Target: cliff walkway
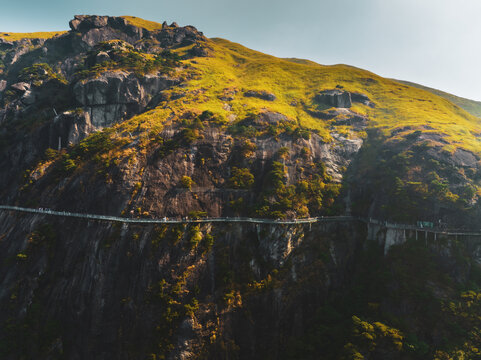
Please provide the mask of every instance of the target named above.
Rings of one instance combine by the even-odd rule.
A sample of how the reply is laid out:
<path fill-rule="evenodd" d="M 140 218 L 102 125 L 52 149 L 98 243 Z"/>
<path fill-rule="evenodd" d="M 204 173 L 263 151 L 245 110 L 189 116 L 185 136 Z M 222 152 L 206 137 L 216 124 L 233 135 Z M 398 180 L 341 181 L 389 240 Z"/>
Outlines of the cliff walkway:
<path fill-rule="evenodd" d="M 369 218 L 350 216 L 326 216 L 310 218 L 294 219 L 285 220 L 243 217 L 230 217 L 210 218 L 206 217 L 194 219 L 186 218 L 162 218 L 158 219 L 152 218 L 132 218 L 101 215 L 80 213 L 76 213 L 39 208 L 28 208 L 4 205 L 0 205 L 0 211 L 10 211 L 40 214 L 55 216 L 107 221 L 114 222 L 140 224 L 170 224 L 193 223 L 242 223 L 290 225 L 297 224 L 308 224 L 328 222 L 338 222 L 359 221 L 389 229 L 416 231 L 416 238 L 418 232 L 428 234 L 454 236 L 481 236 L 481 231 L 467 231 L 451 229 L 425 228 L 414 225 L 391 223 Z"/>

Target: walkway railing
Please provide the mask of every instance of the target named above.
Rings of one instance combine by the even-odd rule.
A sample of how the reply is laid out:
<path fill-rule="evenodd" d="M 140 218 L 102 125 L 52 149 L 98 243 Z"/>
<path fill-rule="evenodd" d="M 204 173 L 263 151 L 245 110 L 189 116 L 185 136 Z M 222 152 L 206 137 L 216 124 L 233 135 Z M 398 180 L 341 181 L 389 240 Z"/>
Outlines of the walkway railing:
<path fill-rule="evenodd" d="M 348 216 L 339 216 L 321 217 L 297 219 L 290 220 L 253 218 L 245 217 L 230 217 L 210 218 L 206 217 L 194 219 L 186 218 L 169 218 L 153 219 L 131 218 L 91 214 L 76 213 L 46 209 L 23 208 L 23 207 L 0 205 L 0 210 L 23 212 L 68 217 L 109 221 L 116 222 L 142 224 L 156 224 L 203 223 L 224 222 L 241 223 L 253 223 L 276 224 L 306 224 L 319 222 L 338 221 L 352 221 L 357 220 L 357 218 Z"/>
<path fill-rule="evenodd" d="M 286 225 L 301 224 L 309 224 L 326 222 L 355 221 L 361 221 L 369 224 L 373 224 L 399 230 L 409 230 L 427 232 L 436 234 L 458 236 L 481 236 L 481 231 L 464 231 L 456 230 L 423 228 L 415 225 L 399 224 L 368 218 L 349 216 L 324 216 L 311 218 L 293 219 L 286 220 L 278 219 L 270 219 L 243 217 L 197 218 L 198 219 L 182 218 L 163 218 L 159 219 L 153 218 L 149 219 L 120 217 L 94 214 L 76 213 L 39 208 L 27 208 L 14 206 L 0 205 L 0 210 L 40 214 L 55 216 L 68 217 L 125 223 L 142 224 L 170 224 L 193 223 L 243 223 L 266 224 L 282 224 Z"/>

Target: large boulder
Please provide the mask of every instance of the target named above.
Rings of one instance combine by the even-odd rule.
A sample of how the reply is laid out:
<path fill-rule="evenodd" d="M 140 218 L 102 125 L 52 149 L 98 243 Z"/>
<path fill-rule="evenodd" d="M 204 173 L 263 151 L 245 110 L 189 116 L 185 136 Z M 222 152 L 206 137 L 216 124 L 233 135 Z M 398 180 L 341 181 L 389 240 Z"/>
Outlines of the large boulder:
<path fill-rule="evenodd" d="M 320 92 L 315 96 L 315 100 L 323 104 L 338 108 L 350 108 L 352 104 L 351 95 L 349 92 L 337 89 L 332 90 L 325 90 Z"/>

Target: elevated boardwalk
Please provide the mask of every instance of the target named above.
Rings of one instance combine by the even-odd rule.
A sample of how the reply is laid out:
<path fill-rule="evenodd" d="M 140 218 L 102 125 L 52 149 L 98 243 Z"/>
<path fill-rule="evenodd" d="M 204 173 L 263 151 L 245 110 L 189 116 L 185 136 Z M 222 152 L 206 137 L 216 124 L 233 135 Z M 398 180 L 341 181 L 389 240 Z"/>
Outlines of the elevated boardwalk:
<path fill-rule="evenodd" d="M 416 238 L 423 234 L 425 238 L 430 234 L 436 238 L 438 236 L 481 236 L 481 231 L 465 231 L 431 228 L 424 228 L 413 225 L 391 223 L 374 219 L 349 216 L 329 216 L 309 218 L 282 220 L 242 217 L 201 218 L 197 219 L 181 218 L 163 218 L 159 219 L 153 218 L 149 219 L 120 217 L 94 214 L 76 213 L 38 208 L 39 209 L 4 205 L 0 205 L 0 211 L 10 211 L 39 214 L 62 217 L 67 217 L 114 222 L 138 224 L 173 224 L 196 223 L 242 223 L 265 224 L 293 225 L 298 224 L 308 224 L 328 222 L 341 222 L 360 221 L 368 224 L 372 228 L 402 231 L 406 238 L 406 231 L 410 234 L 415 233 Z"/>

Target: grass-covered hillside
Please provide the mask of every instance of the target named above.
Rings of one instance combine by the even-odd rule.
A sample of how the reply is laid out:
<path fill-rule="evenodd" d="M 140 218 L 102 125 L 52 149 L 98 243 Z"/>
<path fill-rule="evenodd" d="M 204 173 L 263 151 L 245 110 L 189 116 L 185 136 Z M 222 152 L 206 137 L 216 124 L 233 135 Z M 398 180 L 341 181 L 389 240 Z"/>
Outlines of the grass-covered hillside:
<path fill-rule="evenodd" d="M 370 72 L 346 65 L 325 66 L 312 63 L 298 63 L 263 54 L 222 39 L 212 39 L 213 56 L 195 60 L 193 67 L 199 71 L 199 78 L 189 83 L 189 89 L 204 89 L 201 101 L 197 102 L 195 106 L 202 110 L 207 109 L 228 115 L 229 111 L 223 109 L 223 102 L 218 99 L 226 91 L 237 91 L 240 93 L 231 103 L 233 113 L 240 114 L 265 108 L 280 112 L 298 121 L 302 126 L 317 130 L 328 138 L 326 123 L 310 115 L 305 109 L 314 106 L 313 99 L 318 91 L 339 87 L 351 92 L 359 92 L 367 95 L 376 104 L 374 108 L 358 105 L 351 110 L 366 115 L 372 120 L 370 125 L 381 128 L 387 133 L 397 128 L 410 127 L 415 128 L 428 126 L 430 130 L 445 134 L 454 148 L 459 146 L 477 152 L 481 151 L 481 143 L 477 138 L 481 132 L 480 120 L 444 98 L 423 90 L 380 77 Z M 242 92 L 253 89 L 271 92 L 278 98 L 272 102 L 242 96 Z"/>
<path fill-rule="evenodd" d="M 447 99 L 453 103 L 464 109 L 470 113 L 478 117 L 481 117 L 481 102 L 468 99 L 457 96 L 443 91 L 425 86 L 415 83 L 407 81 L 399 80 L 395 80 L 403 84 L 411 86 L 425 90 Z"/>
<path fill-rule="evenodd" d="M 5 32 L 0 32 L 0 38 L 2 38 L 7 41 L 15 41 L 23 39 L 48 39 L 53 37 L 59 35 L 66 33 L 66 31 L 53 31 L 51 32 L 39 32 L 27 33 Z"/>
<path fill-rule="evenodd" d="M 5 78 L 9 79 L 2 100 L 12 118 L 17 104 L 26 110 L 0 134 L 0 146 L 12 148 L 21 123 L 26 129 L 32 124 L 49 126 L 48 133 L 56 132 L 49 123 L 52 106 L 67 118 L 78 116 L 75 121 L 92 121 L 83 128 L 85 133 L 56 154 L 50 151 L 46 161 L 41 148 L 36 165 L 29 165 L 26 176 L 19 183 L 29 201 L 35 198 L 26 191 L 36 184 L 57 184 L 60 174 L 71 179 L 81 176 L 86 178 L 104 174 L 109 182 L 115 183 L 114 169 L 135 157 L 141 169 L 135 175 L 129 174 L 128 186 L 138 182 L 137 191 L 151 179 L 143 169 L 158 161 L 169 168 L 172 163 L 183 163 L 182 168 L 165 170 L 171 175 L 170 180 L 162 179 L 163 186 L 173 189 L 155 197 L 140 198 L 142 212 L 163 215 L 165 210 L 157 208 L 159 204 L 178 201 L 189 204 L 180 212 L 204 211 L 211 215 L 210 208 L 217 200 L 207 199 L 206 189 L 215 189 L 217 194 L 228 193 L 214 214 L 223 214 L 225 205 L 231 213 L 264 216 L 305 216 L 332 212 L 324 207 L 339 195 L 352 190 L 352 208 L 356 213 L 412 222 L 422 216 L 432 220 L 474 209 L 481 192 L 478 164 L 481 151 L 481 122 L 478 118 L 445 97 L 347 65 L 326 66 L 295 58 L 280 59 L 222 39 L 207 39 L 193 27 L 161 24 L 129 16 L 118 18 L 76 16 L 71 31 L 44 45 L 50 48 L 44 57 L 41 44 L 9 66 L 8 61 L 16 58 L 5 50 Z M 48 81 L 32 81 L 34 95 L 25 100 L 20 90 L 9 86 L 36 67 L 35 63 L 45 63 L 42 67 L 66 80 L 55 85 L 65 101 L 53 101 L 51 97 L 43 95 L 53 83 Z M 188 155 L 220 140 L 219 136 L 231 141 L 226 154 L 198 154 L 198 158 Z M 326 91 L 349 93 L 353 102 L 347 108 L 321 100 Z M 107 90 L 96 87 L 115 81 L 123 87 L 105 98 L 93 99 Z M 185 188 L 192 189 L 183 200 L 164 199 Z M 250 178 L 248 186 L 232 178 L 232 169 Z M 79 41 L 85 44 L 72 52 L 64 52 L 65 43 L 74 44 Z M 155 77 L 163 83 L 162 91 L 154 90 L 150 84 Z M 276 187 L 270 189 L 268 179 L 274 172 L 279 181 Z M 257 194 L 247 201 L 241 191 L 249 190 Z M 190 177 L 192 185 L 184 187 L 182 177 Z M 141 82 L 141 91 L 131 85 L 131 81 Z M 119 95 L 130 97 L 122 102 L 115 98 Z M 340 199 L 337 213 L 342 212 L 343 203 Z M 56 148 L 57 144 L 50 141 L 49 148 Z M 317 198 L 315 206 L 307 200 Z M 178 208 L 168 211 L 178 214 Z M 334 191 L 331 182 L 338 184 Z"/>

